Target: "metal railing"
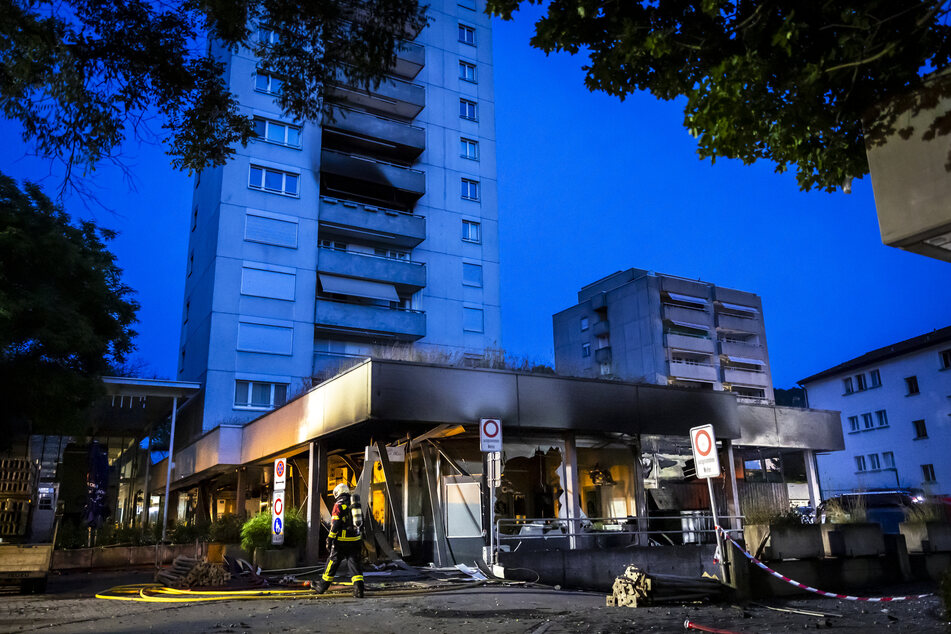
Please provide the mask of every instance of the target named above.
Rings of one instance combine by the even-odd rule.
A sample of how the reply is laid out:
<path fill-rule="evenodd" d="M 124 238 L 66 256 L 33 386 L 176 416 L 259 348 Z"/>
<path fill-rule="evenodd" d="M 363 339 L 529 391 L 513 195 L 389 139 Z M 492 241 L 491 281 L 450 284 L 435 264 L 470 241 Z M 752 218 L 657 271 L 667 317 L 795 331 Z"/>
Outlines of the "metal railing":
<path fill-rule="evenodd" d="M 498 553 L 502 551 L 515 552 L 526 543 L 544 540 L 546 547 L 560 547 L 567 550 L 621 548 L 639 546 L 663 546 L 713 544 L 717 542 L 712 513 L 700 511 L 688 511 L 677 515 L 641 517 L 628 516 L 622 517 L 550 518 L 496 518 L 493 528 L 494 561 L 498 561 Z M 742 536 L 742 516 L 717 515 L 722 526 L 734 539 Z"/>

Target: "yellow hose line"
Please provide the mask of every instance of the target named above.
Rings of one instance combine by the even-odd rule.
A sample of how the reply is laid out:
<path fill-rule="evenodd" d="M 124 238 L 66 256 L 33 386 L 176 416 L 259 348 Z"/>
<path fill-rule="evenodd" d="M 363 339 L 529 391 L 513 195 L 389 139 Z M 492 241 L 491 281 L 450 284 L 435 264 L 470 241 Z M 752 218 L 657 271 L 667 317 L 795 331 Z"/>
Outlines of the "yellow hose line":
<path fill-rule="evenodd" d="M 96 594 L 96 598 L 107 600 L 134 601 L 156 603 L 178 603 L 262 599 L 293 599 L 297 598 L 324 599 L 337 598 L 340 594 L 318 594 L 312 590 L 299 590 L 295 589 L 198 591 L 186 590 L 165 587 L 161 584 L 149 583 L 117 586 Z M 483 585 L 482 580 L 471 583 L 431 588 L 423 588 L 400 590 L 387 590 L 370 592 L 370 596 L 393 596 L 431 593 L 465 589 Z"/>

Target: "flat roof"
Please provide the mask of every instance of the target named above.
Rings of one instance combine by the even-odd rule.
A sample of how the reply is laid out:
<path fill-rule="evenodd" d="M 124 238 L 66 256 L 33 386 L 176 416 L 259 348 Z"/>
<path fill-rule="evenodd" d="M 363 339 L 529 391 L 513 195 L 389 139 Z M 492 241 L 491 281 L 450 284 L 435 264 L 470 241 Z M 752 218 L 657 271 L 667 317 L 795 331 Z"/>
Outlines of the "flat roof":
<path fill-rule="evenodd" d="M 951 343 L 951 326 L 943 328 L 896 343 L 876 349 L 798 381 L 800 385 L 869 365 L 877 363 L 947 341 Z"/>

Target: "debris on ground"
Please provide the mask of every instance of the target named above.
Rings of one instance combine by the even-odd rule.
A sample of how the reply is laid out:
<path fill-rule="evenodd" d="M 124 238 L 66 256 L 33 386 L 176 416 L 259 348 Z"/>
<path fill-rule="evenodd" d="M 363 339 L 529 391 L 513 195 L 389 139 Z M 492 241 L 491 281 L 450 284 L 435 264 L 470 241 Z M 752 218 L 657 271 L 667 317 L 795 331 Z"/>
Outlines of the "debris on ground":
<path fill-rule="evenodd" d="M 614 582 L 612 594 L 606 597 L 606 606 L 631 607 L 639 607 L 661 602 L 674 602 L 697 601 L 720 598 L 724 591 L 724 586 L 720 581 L 714 578 L 667 575 L 646 572 L 633 565 L 629 565 L 622 576 L 617 577 Z"/>
<path fill-rule="evenodd" d="M 226 585 L 231 578 L 231 574 L 222 565 L 184 556 L 177 556 L 170 567 L 158 571 L 155 575 L 155 581 L 172 588 L 214 587 Z"/>

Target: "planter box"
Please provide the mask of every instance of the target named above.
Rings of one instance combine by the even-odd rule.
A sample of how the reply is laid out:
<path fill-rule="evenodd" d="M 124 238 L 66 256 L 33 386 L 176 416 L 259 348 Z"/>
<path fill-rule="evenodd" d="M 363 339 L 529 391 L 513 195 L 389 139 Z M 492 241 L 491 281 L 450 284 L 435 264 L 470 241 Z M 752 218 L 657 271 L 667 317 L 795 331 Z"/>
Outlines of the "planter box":
<path fill-rule="evenodd" d="M 254 565 L 259 567 L 263 570 L 276 570 L 292 568 L 297 565 L 298 553 L 296 548 L 277 549 L 273 550 L 261 548 L 257 548 L 254 552 Z"/>
<path fill-rule="evenodd" d="M 951 552 L 951 524 L 944 522 L 901 522 L 899 526 L 900 533 L 905 536 L 908 553 L 914 553 Z"/>
<path fill-rule="evenodd" d="M 824 551 L 821 529 L 820 525 L 803 525 L 799 526 L 751 524 L 744 526 L 744 536 L 747 548 L 755 554 L 759 550 L 762 554 L 761 559 L 766 560 L 801 559 L 817 558 L 822 556 Z"/>
<path fill-rule="evenodd" d="M 200 558 L 205 555 L 206 544 L 200 542 L 197 546 L 193 544 L 105 547 L 59 550 L 54 551 L 51 566 L 55 570 L 113 568 L 144 565 L 167 565 L 180 555 Z"/>
<path fill-rule="evenodd" d="M 877 556 L 885 554 L 884 538 L 879 523 L 859 523 L 855 524 L 821 524 L 823 547 L 826 556 L 835 557 L 852 557 Z"/>

